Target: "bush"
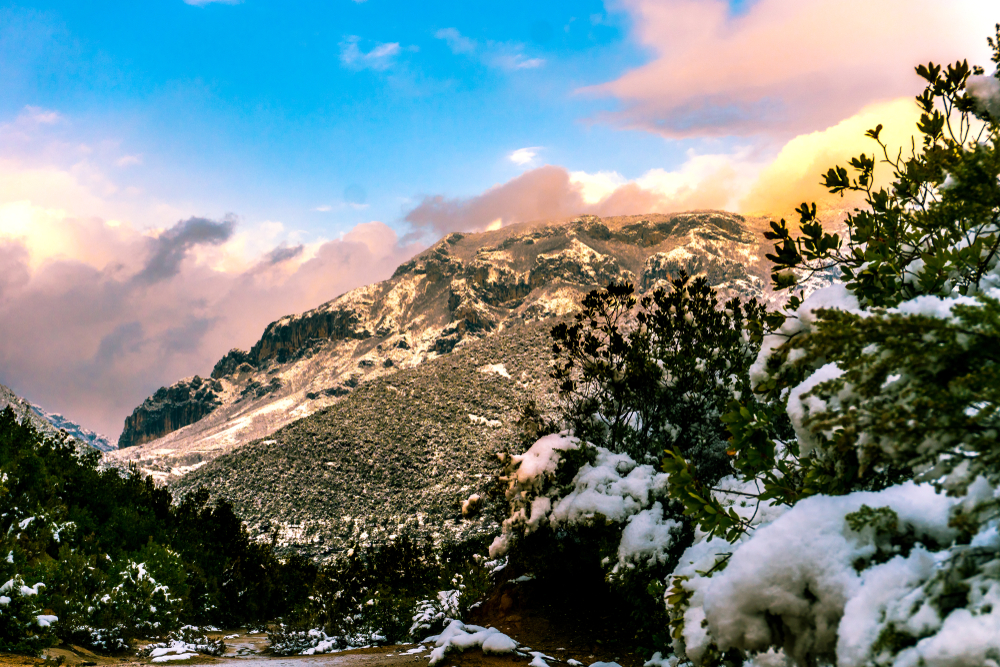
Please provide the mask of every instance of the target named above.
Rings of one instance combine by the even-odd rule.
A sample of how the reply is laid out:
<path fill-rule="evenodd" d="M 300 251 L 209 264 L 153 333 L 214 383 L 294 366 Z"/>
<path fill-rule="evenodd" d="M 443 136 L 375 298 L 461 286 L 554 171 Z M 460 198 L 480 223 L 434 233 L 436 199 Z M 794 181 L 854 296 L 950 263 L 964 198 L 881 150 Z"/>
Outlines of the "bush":
<path fill-rule="evenodd" d="M 33 651 L 56 638 L 112 652 L 126 649 L 135 638 L 163 636 L 190 620 L 216 625 L 262 623 L 303 604 L 318 569 L 300 557 L 283 562 L 275 557 L 270 546 L 251 541 L 243 525 L 224 499 L 210 504 L 207 492 L 195 493 L 173 506 L 171 495 L 136 470 L 101 469 L 97 452 L 79 452 L 66 437 L 44 438 L 27 423 L 20 423 L 11 409 L 0 412 L 0 555 L 0 576 L 46 582 L 27 607 L 51 610 L 42 615 L 59 619 L 43 630 L 28 620 L 27 611 L 9 614 L 4 645 Z"/>
<path fill-rule="evenodd" d="M 1000 660 L 1000 543 L 995 536 L 1000 518 L 998 442 L 1000 403 L 995 380 L 1000 362 L 1000 180 L 1000 83 L 962 61 L 944 69 L 933 64 L 916 68 L 929 85 L 920 97 L 922 146 L 906 158 L 891 156 L 879 137 L 881 126 L 867 132 L 896 176 L 891 188 L 874 190 L 875 157 L 852 158 L 853 178 L 840 166 L 823 177 L 832 192 L 861 191 L 868 206 L 848 216 L 846 241 L 822 229 L 814 206 L 800 206 L 800 236 L 793 238 L 786 223 L 772 224 L 776 286 L 791 289 L 812 271 L 837 266 L 846 280 L 809 296 L 794 294 L 786 311 L 775 315 L 750 376 L 761 399 L 728 414 L 734 465 L 743 481 L 761 489 L 753 495 L 772 515 L 758 527 L 722 518 L 714 501 L 689 503 L 689 514 L 708 532 L 728 537 L 693 544 L 674 573 L 669 598 L 676 651 L 704 666 L 775 650 L 800 664 L 877 665 L 983 665 Z M 787 411 L 795 437 L 778 438 L 768 424 L 777 411 Z M 995 62 L 1000 64 L 1000 40 L 990 40 Z"/>

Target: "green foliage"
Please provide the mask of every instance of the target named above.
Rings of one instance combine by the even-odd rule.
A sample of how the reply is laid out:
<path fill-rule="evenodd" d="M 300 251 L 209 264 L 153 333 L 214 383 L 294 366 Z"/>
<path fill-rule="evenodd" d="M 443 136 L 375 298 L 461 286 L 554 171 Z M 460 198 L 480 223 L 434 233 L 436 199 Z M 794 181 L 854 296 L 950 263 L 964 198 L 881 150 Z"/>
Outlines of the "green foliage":
<path fill-rule="evenodd" d="M 438 547 L 403 536 L 387 544 L 362 550 L 350 550 L 347 555 L 322 568 L 311 585 L 309 599 L 286 616 L 286 624 L 276 630 L 271 641 L 295 646 L 307 640 L 302 631 L 318 628 L 342 645 L 398 642 L 409 640 L 414 611 L 420 601 L 437 598 L 439 591 L 458 590 L 456 614 L 460 616 L 485 595 L 492 582 L 476 555 L 486 548 L 485 542 L 475 540 L 455 545 Z"/>
<path fill-rule="evenodd" d="M 836 266 L 862 306 L 891 306 L 919 295 L 977 294 L 1000 246 L 996 212 L 1000 202 L 1000 146 L 997 141 L 998 121 L 980 108 L 965 88 L 970 76 L 983 73 L 963 60 L 944 69 L 932 63 L 915 69 L 928 85 L 916 99 L 922 113 L 917 128 L 922 138 L 906 157 L 890 154 L 888 146 L 880 139 L 881 124 L 865 134 L 877 144 L 875 155 L 863 154 L 848 161 L 853 174 L 839 165 L 828 170 L 822 180 L 831 193 L 857 192 L 863 196 L 867 209 L 855 209 L 847 217 L 847 238 L 826 231 L 818 220 L 816 204 L 799 206 L 799 235 L 794 237 L 785 220 L 772 224 L 766 237 L 777 242 L 774 253 L 766 256 L 775 263 L 773 277 L 777 289 L 796 286 L 802 271 L 810 272 Z M 875 188 L 875 171 L 880 162 L 892 170 L 893 182 L 889 188 Z M 794 297 L 790 306 L 796 307 L 799 301 Z"/>
<path fill-rule="evenodd" d="M 124 649 L 136 637 L 161 636 L 190 620 L 218 625 L 237 625 L 262 622 L 288 611 L 305 599 L 315 570 L 296 558 L 282 564 L 267 546 L 252 541 L 226 501 L 210 504 L 207 492 L 196 493 L 174 506 L 170 493 L 136 470 L 101 469 L 97 452 L 80 453 L 66 437 L 44 438 L 27 423 L 19 423 L 11 409 L 0 412 L 0 532 L 0 575 L 3 579 L 44 583 L 37 596 L 14 598 L 9 609 L 0 607 L 0 645 L 37 652 L 56 637 L 110 651 Z M 50 632 L 20 618 L 42 611 L 58 617 Z"/>
<path fill-rule="evenodd" d="M 743 303 L 734 298 L 721 306 L 704 277 L 692 278 L 683 273 L 671 281 L 671 290 L 658 289 L 638 300 L 630 284 L 615 284 L 588 294 L 573 326 L 559 325 L 552 330 L 556 363 L 554 374 L 567 401 L 566 422 L 581 439 L 627 454 L 640 463 L 658 460 L 664 451 L 677 451 L 696 467 L 700 478 L 710 484 L 729 473 L 725 427 L 719 419 L 735 396 L 752 400 L 748 369 L 759 348 L 764 307 L 753 299 Z"/>
<path fill-rule="evenodd" d="M 876 156 L 862 155 L 827 171 L 822 180 L 832 193 L 860 192 L 867 206 L 848 214 L 845 236 L 827 231 L 818 220 L 816 204 L 799 206 L 799 234 L 795 238 L 785 221 L 774 223 L 767 237 L 775 241 L 773 280 L 777 288 L 797 288 L 812 272 L 834 268 L 841 272 L 846 288 L 856 297 L 861 310 L 816 310 L 807 323 L 797 312 L 802 300 L 793 294 L 786 312 L 767 315 L 772 343 L 756 390 L 758 398 L 726 416 L 732 436 L 733 462 L 745 478 L 759 480 L 763 498 L 786 504 L 816 493 L 838 494 L 883 488 L 919 474 L 959 493 L 979 473 L 996 480 L 997 397 L 996 392 L 997 302 L 982 293 L 997 284 L 997 253 L 1000 248 L 1000 124 L 965 90 L 970 76 L 983 74 L 963 61 L 944 68 L 933 63 L 916 69 L 927 85 L 916 101 L 921 110 L 920 139 L 908 156 L 892 155 L 880 137 L 882 125 L 865 133 L 877 144 Z M 771 427 L 784 412 L 789 392 L 824 364 L 834 363 L 842 374 L 819 384 L 799 398 L 811 405 L 798 428 L 799 443 Z M 915 298 L 976 297 L 957 306 L 927 303 L 897 312 L 890 309 Z M 875 188 L 875 171 L 882 164 L 892 170 L 893 182 L 888 188 Z M 1000 56 L 996 41 L 991 40 L 995 62 Z"/>

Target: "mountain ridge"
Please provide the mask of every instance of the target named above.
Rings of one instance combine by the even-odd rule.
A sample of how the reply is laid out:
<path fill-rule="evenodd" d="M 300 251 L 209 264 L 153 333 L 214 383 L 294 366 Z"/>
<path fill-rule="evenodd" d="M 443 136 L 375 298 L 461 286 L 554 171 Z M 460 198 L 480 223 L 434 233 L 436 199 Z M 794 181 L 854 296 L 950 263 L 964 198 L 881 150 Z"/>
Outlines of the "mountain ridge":
<path fill-rule="evenodd" d="M 391 278 L 346 293 L 311 310 L 281 318 L 269 324 L 251 350 L 232 349 L 216 363 L 209 378 L 194 376 L 158 390 L 130 415 L 118 443 L 123 448 L 112 456 L 121 461 L 132 460 L 163 480 L 185 474 L 208 461 L 340 401 L 364 383 L 452 352 L 456 348 L 522 323 L 561 317 L 575 310 L 584 294 L 613 280 L 628 280 L 646 292 L 681 270 L 706 277 L 726 295 L 767 296 L 769 265 L 759 251 L 763 221 L 717 211 L 697 211 L 685 213 L 607 218 L 583 216 L 557 221 L 526 223 L 474 234 L 453 233 L 399 267 Z"/>

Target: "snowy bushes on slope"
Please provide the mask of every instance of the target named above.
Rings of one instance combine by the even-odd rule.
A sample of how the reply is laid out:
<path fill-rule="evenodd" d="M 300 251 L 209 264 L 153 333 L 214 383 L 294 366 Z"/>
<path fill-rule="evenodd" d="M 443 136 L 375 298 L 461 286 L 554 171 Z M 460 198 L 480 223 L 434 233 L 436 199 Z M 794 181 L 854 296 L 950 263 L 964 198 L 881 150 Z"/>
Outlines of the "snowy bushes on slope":
<path fill-rule="evenodd" d="M 18 574 L 0 586 L 0 651 L 33 655 L 39 655 L 42 650 L 52 644 L 52 636 L 50 626 L 59 619 L 54 615 L 43 613 L 37 598 L 39 591 L 45 587 L 44 583 L 39 582 L 30 588 Z"/>
<path fill-rule="evenodd" d="M 622 564 L 645 560 L 664 562 L 681 524 L 665 517 L 661 500 L 666 497 L 667 476 L 647 464 L 639 465 L 626 454 L 615 454 L 602 447 L 595 447 L 563 432 L 542 437 L 523 455 L 513 456 L 507 472 L 508 486 L 507 497 L 511 504 L 511 514 L 503 524 L 502 533 L 490 547 L 491 558 L 503 555 L 518 537 L 530 534 L 543 527 L 562 529 L 599 524 L 617 524 L 622 537 L 616 546 L 616 560 Z M 568 482 L 560 483 L 560 478 L 569 478 Z"/>
<path fill-rule="evenodd" d="M 591 445 L 563 432 L 542 437 L 522 455 L 511 457 L 505 475 L 510 513 L 490 548 L 491 558 L 507 554 L 515 570 L 533 573 L 556 594 L 606 599 L 610 592 L 622 615 L 636 620 L 636 635 L 653 644 L 664 646 L 666 617 L 661 600 L 662 582 L 690 540 L 690 528 L 685 526 L 667 498 L 667 476 L 648 464 L 639 464 L 629 456 Z"/>
<path fill-rule="evenodd" d="M 994 519 L 968 544 L 957 544 L 961 532 L 949 524 L 957 509 L 995 498 L 993 488 L 980 477 L 968 498 L 956 499 L 935 492 L 932 486 L 908 483 L 878 492 L 858 492 L 839 497 L 817 496 L 803 500 L 734 548 L 723 569 L 704 576 L 711 562 L 725 547 L 721 540 L 695 545 L 680 560 L 697 567 L 677 570 L 689 577 L 682 584 L 692 595 L 684 616 L 683 643 L 677 647 L 698 664 L 716 648 L 760 652 L 778 648 L 804 665 L 818 659 L 846 667 L 869 665 L 983 665 L 1000 650 L 1000 607 L 994 606 L 1000 592 L 997 523 Z M 981 561 L 970 569 L 969 558 Z"/>

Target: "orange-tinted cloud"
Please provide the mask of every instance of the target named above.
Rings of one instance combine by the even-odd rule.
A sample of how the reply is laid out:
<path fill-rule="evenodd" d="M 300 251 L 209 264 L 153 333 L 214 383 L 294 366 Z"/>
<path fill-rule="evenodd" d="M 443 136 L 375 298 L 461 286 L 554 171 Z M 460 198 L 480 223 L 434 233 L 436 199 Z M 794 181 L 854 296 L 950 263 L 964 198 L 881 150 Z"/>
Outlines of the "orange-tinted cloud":
<path fill-rule="evenodd" d="M 738 207 L 741 212 L 756 213 L 778 217 L 795 218 L 794 208 L 804 202 L 816 202 L 824 209 L 848 209 L 860 204 L 861 196 L 849 194 L 844 197 L 830 194 L 821 184 L 821 175 L 834 166 L 847 167 L 849 159 L 863 153 L 869 156 L 875 154 L 880 161 L 884 156 L 875 141 L 864 136 L 867 130 L 883 124 L 880 138 L 887 144 L 889 156 L 896 157 L 902 149 L 904 157 L 908 155 L 920 111 L 912 98 L 903 98 L 889 102 L 870 105 L 855 115 L 823 130 L 801 135 L 787 142 L 772 162 L 765 167 L 748 194 L 740 202 Z M 892 167 L 881 162 L 876 165 L 874 186 L 878 188 L 888 184 L 892 177 Z"/>
<path fill-rule="evenodd" d="M 1000 18 L 1000 5 L 993 0 L 812 0 L 756 0 L 743 14 L 731 15 L 726 0 L 620 0 L 617 5 L 632 15 L 635 39 L 656 54 L 652 61 L 608 83 L 583 89 L 583 93 L 616 98 L 622 108 L 603 117 L 618 125 L 646 130 L 670 137 L 767 134 L 786 138 L 833 124 L 858 112 L 865 105 L 911 94 L 919 84 L 915 75 L 905 76 L 917 64 L 929 61 L 948 62 L 964 58 L 986 65 L 988 52 L 984 41 Z"/>

